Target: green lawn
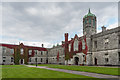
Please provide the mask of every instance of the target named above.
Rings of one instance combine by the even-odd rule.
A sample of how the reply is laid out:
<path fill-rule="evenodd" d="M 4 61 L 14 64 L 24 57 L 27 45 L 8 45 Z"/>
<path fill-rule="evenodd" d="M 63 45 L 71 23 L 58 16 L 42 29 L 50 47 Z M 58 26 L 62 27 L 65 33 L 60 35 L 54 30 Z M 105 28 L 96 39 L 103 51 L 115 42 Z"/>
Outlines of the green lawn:
<path fill-rule="evenodd" d="M 115 68 L 105 67 L 101 67 L 87 66 L 81 66 L 67 65 L 60 65 L 46 64 L 42 64 L 38 66 L 47 66 L 51 68 L 55 68 L 64 69 L 71 70 L 80 71 L 89 72 L 98 73 L 105 74 L 114 75 L 118 75 L 118 72 L 120 71 L 118 71 L 120 68 Z M 120 75 L 120 74 L 119 73 L 119 75 Z"/>
<path fill-rule="evenodd" d="M 67 73 L 55 71 L 44 69 L 37 68 L 33 68 L 27 67 L 23 65 L 3 65 L 1 69 L 0 67 L 0 71 L 2 68 L 2 78 L 8 78 L 5 80 L 9 80 L 9 78 L 15 78 L 10 80 L 13 80 L 17 78 L 20 78 L 26 80 L 29 78 L 36 78 L 36 79 L 38 78 L 44 78 L 44 80 L 47 80 L 45 79 L 50 80 L 55 80 L 51 78 L 56 78 L 56 80 L 62 79 L 63 80 L 68 80 L 67 78 L 72 78 L 70 79 L 69 80 L 74 79 L 75 80 L 75 79 L 78 80 L 88 80 L 89 77 L 89 80 L 102 80 L 100 79 L 94 78 L 86 76 L 79 75 Z M 40 79 L 38 79 L 38 80 L 42 80 Z M 32 79 L 34 80 L 36 80 L 34 79 Z M 58 78 L 60 79 L 57 79 Z"/>

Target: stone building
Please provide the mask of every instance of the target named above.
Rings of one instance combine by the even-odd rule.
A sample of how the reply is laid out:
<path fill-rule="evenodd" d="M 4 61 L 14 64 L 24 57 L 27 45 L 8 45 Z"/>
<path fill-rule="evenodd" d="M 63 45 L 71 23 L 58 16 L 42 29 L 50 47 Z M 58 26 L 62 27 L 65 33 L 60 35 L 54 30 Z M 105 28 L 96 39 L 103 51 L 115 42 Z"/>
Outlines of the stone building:
<path fill-rule="evenodd" d="M 0 44 L 0 45 L 2 48 L 1 52 L 2 51 L 0 54 L 2 54 L 2 62 L 0 64 L 12 64 L 10 65 L 15 64 L 36 64 L 36 60 L 38 64 L 43 63 L 47 63 L 47 55 L 46 57 L 47 53 L 47 49 L 43 47 L 36 47 L 23 45 L 23 43 L 22 43 L 18 45 L 6 44 Z"/>
<path fill-rule="evenodd" d="M 51 64 L 66 64 L 64 63 L 65 61 L 64 48 L 62 45 L 58 45 L 57 43 L 57 46 L 53 46 L 53 48 L 50 48 L 48 51 L 48 63 Z"/>
<path fill-rule="evenodd" d="M 68 64 L 86 65 L 120 65 L 120 27 L 115 28 L 113 29 L 107 30 L 106 27 L 102 26 L 101 29 L 102 27 L 102 32 L 98 33 L 96 32 L 97 22 L 96 16 L 90 12 L 90 8 L 88 14 L 84 16 L 83 21 L 83 36 L 79 37 L 75 37 L 78 35 L 75 35 L 74 39 L 72 39 L 69 41 L 64 41 L 66 42 L 65 44 L 67 45 L 65 49 L 70 55 L 71 51 L 70 53 L 68 49 L 73 48 L 72 53 L 73 54 L 71 58 L 68 60 Z M 84 54 L 83 50 L 84 46 L 82 45 L 83 44 L 83 39 L 84 41 L 83 37 L 85 36 L 86 40 L 87 50 L 87 54 Z M 82 42 L 81 46 L 82 46 L 81 50 L 79 47 L 80 43 L 81 40 Z M 77 45 L 77 48 L 78 49 L 74 50 L 76 47 L 75 45 L 72 45 L 72 43 Z M 68 34 L 67 32 L 65 35 L 65 38 L 67 37 L 68 38 Z M 71 43 L 69 43 L 70 41 Z M 67 36 L 66 35 L 67 34 Z"/>
<path fill-rule="evenodd" d="M 0 51 L 2 58 L 0 64 L 39 64 L 60 64 L 79 65 L 120 65 L 120 27 L 118 27 L 111 29 L 106 29 L 106 27 L 104 26 L 100 27 L 102 28 L 102 32 L 97 33 L 97 17 L 89 11 L 91 10 L 89 8 L 88 14 L 83 17 L 83 36 L 81 36 L 79 37 L 76 33 L 75 36 L 69 40 L 68 39 L 69 34 L 67 33 L 65 33 L 65 41 L 62 41 L 62 45 L 53 46 L 52 48 L 44 48 L 42 44 L 42 47 L 36 47 L 23 45 L 22 42 L 20 45 L 2 44 L 0 46 Z"/>

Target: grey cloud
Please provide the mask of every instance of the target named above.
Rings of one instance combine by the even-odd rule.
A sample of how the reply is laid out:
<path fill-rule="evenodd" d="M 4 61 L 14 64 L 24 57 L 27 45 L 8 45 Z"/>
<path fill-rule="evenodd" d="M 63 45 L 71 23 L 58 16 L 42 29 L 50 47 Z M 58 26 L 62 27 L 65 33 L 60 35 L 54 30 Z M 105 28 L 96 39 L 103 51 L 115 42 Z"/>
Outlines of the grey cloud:
<path fill-rule="evenodd" d="M 111 18 L 109 17 L 116 17 L 114 12 L 108 13 L 107 13 L 107 9 L 110 9 L 114 6 L 115 6 L 115 12 L 117 7 L 117 3 L 110 3 L 112 2 L 105 3 L 101 3 L 95 2 L 97 3 L 78 2 L 59 2 L 54 2 L 56 3 L 48 2 L 46 3 L 42 2 L 38 3 L 34 2 L 9 2 L 6 3 L 3 3 L 3 36 L 10 37 L 14 37 L 19 38 L 23 40 L 30 41 L 37 41 L 39 42 L 44 41 L 52 43 L 58 42 L 62 41 L 65 32 L 69 32 L 70 35 L 74 35 L 76 33 L 80 34 L 81 32 L 82 34 L 82 20 L 85 14 L 86 15 L 88 13 L 88 9 L 91 8 L 91 12 L 95 14 L 97 17 L 98 20 L 99 18 L 100 23 L 98 22 L 101 26 L 101 24 L 107 24 L 101 21 L 105 16 L 109 16 L 104 20 Z M 30 13 L 30 12 L 26 10 L 32 8 L 33 8 L 33 11 L 38 11 L 34 13 Z M 111 10 L 108 10 L 109 11 Z M 112 15 L 114 16 L 111 16 Z"/>

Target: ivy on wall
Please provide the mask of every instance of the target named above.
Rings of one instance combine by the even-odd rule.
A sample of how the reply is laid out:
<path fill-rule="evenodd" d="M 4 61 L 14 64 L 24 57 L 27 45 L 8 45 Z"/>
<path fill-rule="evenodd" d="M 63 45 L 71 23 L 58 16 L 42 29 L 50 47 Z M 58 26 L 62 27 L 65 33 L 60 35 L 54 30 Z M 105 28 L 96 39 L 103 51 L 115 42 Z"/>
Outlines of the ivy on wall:
<path fill-rule="evenodd" d="M 23 49 L 25 50 L 24 53 L 24 64 L 28 64 L 28 49 L 27 48 Z"/>
<path fill-rule="evenodd" d="M 20 56 L 20 49 L 16 48 L 15 49 L 15 64 L 18 65 L 19 64 Z"/>
<path fill-rule="evenodd" d="M 70 58 L 70 56 L 68 52 L 67 52 L 65 56 L 65 60 L 69 60 Z"/>

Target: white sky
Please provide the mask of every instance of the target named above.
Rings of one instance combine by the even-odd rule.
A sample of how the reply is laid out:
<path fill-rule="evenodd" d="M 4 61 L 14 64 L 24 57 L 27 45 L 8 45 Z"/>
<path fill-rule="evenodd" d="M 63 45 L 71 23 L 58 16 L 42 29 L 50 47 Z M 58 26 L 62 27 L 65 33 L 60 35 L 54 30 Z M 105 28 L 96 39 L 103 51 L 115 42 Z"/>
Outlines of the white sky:
<path fill-rule="evenodd" d="M 60 44 L 63 39 L 64 41 L 64 33 L 67 32 L 69 33 L 69 38 L 75 37 L 74 36 L 75 34 L 79 34 L 77 35 L 82 36 L 82 31 L 83 27 L 82 20 L 85 14 L 86 15 L 88 13 L 88 9 L 90 8 L 92 13 L 96 15 L 97 19 L 97 31 L 100 32 L 101 30 L 101 26 L 106 26 L 108 30 L 109 29 L 114 28 L 118 26 L 118 5 L 117 0 L 115 0 L 117 2 L 115 2 L 112 0 L 110 0 L 114 2 L 86 2 L 72 2 L 72 0 L 68 2 L 69 1 L 63 2 L 56 2 L 53 0 L 51 1 L 53 2 L 33 2 L 30 0 L 31 2 L 19 2 L 16 0 L 12 0 L 12 2 L 6 2 L 9 0 L 3 0 L 5 1 L 1 4 L 0 5 L 0 11 L 2 5 L 2 26 L 0 30 L 2 30 L 2 34 L 0 36 L 0 40 L 2 36 L 2 38 L 1 42 L 4 43 L 8 43 L 17 44 L 20 42 L 22 42 L 27 45 L 41 46 L 42 42 L 45 46 L 46 47 L 52 47 L 54 43 L 55 44 L 59 43 Z M 41 0 L 36 0 L 39 1 Z"/>

